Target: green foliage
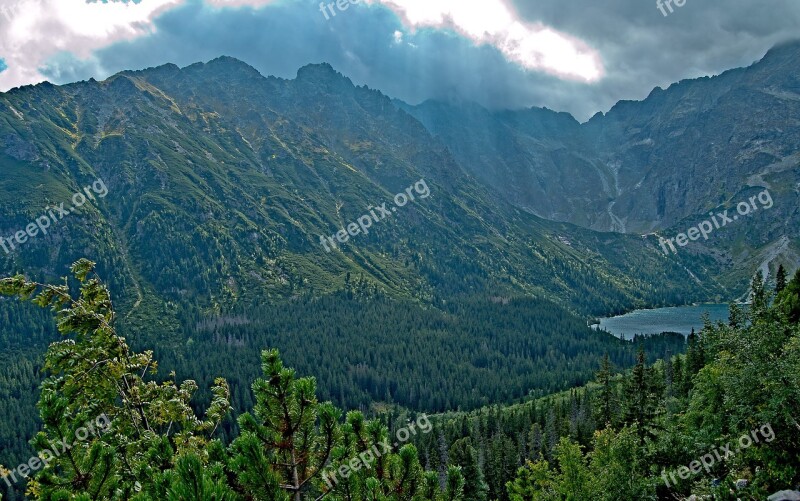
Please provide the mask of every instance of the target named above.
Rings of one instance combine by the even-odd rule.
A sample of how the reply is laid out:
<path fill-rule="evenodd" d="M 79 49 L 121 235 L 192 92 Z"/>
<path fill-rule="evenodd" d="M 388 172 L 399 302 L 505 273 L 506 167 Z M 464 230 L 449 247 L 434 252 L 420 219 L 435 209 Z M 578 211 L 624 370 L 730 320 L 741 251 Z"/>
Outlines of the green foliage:
<path fill-rule="evenodd" d="M 35 499 L 48 500 L 128 499 L 137 501 L 180 500 L 236 501 L 250 499 L 300 501 L 304 499 L 462 501 L 465 482 L 459 466 L 448 466 L 442 489 L 435 474 L 423 470 L 415 445 L 387 446 L 389 430 L 378 421 L 368 421 L 358 412 L 349 413 L 344 424 L 340 424 L 341 413 L 330 403 L 318 403 L 314 378 L 296 378 L 293 370 L 284 367 L 276 349 L 262 352 L 263 378 L 252 384 L 256 402 L 253 411 L 239 417 L 240 435 L 227 447 L 213 436 L 230 411 L 228 384 L 219 377 L 211 391 L 213 397 L 203 420 L 195 415 L 189 403 L 198 388 L 194 381 L 158 383 L 147 378 L 154 375 L 158 366 L 151 352 L 134 353 L 114 329 L 114 309 L 108 291 L 93 274 L 94 263 L 82 259 L 71 268 L 80 292 L 73 298 L 65 278 L 65 285 L 52 286 L 30 281 L 21 276 L 0 280 L 0 293 L 52 308 L 64 340 L 51 344 L 44 361 L 49 375 L 42 384 L 39 406 L 43 429 L 31 441 L 45 464 L 29 479 L 28 494 Z M 321 474 L 324 468 L 345 466 L 367 451 L 375 451 L 375 459 L 354 475 L 343 476 L 343 481 L 325 485 Z M 52 454 L 53 443 L 66 444 L 60 454 Z"/>
<path fill-rule="evenodd" d="M 296 370 L 316 377 L 321 398 L 344 408 L 368 408 L 373 401 L 429 410 L 470 409 L 552 392 L 587 382 L 603 352 L 620 368 L 634 363 L 634 351 L 585 327 L 585 315 L 626 311 L 644 305 L 679 304 L 725 294 L 713 277 L 714 262 L 682 263 L 664 257 L 648 238 L 595 232 L 543 220 L 510 205 L 464 173 L 422 127 L 383 95 L 328 74 L 342 85 L 321 85 L 309 93 L 309 82 L 265 79 L 242 63 L 223 59 L 183 70 L 167 67 L 116 75 L 104 82 L 86 82 L 66 88 L 45 84 L 0 95 L 0 137 L 8 147 L 0 150 L 0 232 L 7 237 L 100 177 L 108 184 L 108 196 L 85 206 L 10 254 L 0 253 L 0 274 L 24 272 L 32 282 L 48 283 L 81 256 L 91 252 L 111 291 L 120 320 L 118 332 L 136 352 L 151 350 L 162 365 L 198 382 L 194 406 L 201 409 L 214 398 L 210 390 L 218 371 L 226 373 L 237 414 L 253 407 L 249 386 L 258 375 L 259 353 L 264 346 L 276 347 Z M 40 425 L 35 420 L 39 359 L 56 335 L 46 316 L 6 300 L 0 303 L 0 361 L 9 368 L 0 384 L 0 459 L 7 462 L 30 453 L 23 440 Z M 410 205 L 335 252 L 325 253 L 318 240 L 424 177 L 433 196 Z M 199 326 L 225 322 L 231 315 L 250 322 L 249 327 L 202 330 Z M 395 354 L 411 346 L 421 364 L 408 364 Z M 397 319 L 415 335 L 399 348 L 395 340 L 409 331 L 391 326 Z M 226 440 L 235 434 L 235 423 L 220 425 Z M 503 322 L 521 314 L 537 322 Z M 355 350 L 351 355 L 338 340 L 345 337 Z M 687 265 L 699 280 L 685 281 Z M 454 315 L 479 304 L 480 312 Z M 341 127 L 342 116 L 358 127 Z M 364 311 L 363 324 L 350 322 Z M 22 124 L 12 108 L 26 117 Z"/>
<path fill-rule="evenodd" d="M 72 298 L 66 278 L 64 285 L 52 286 L 29 281 L 21 276 L 0 280 L 0 293 L 31 301 L 42 307 L 51 307 L 55 314 L 58 329 L 66 339 L 51 344 L 45 357 L 44 369 L 50 374 L 42 383 L 39 407 L 43 428 L 30 443 L 43 455 L 53 455 L 51 443 L 76 442 L 74 447 L 67 447 L 60 456 L 48 461 L 29 484 L 29 491 L 38 498 L 53 499 L 68 495 L 111 498 L 128 497 L 139 490 L 138 480 L 143 473 L 154 470 L 147 460 L 148 452 L 165 447 L 170 455 L 193 454 L 206 458 L 207 431 L 213 431 L 230 408 L 225 399 L 228 391 L 224 380 L 219 379 L 213 393 L 217 396 L 205 422 L 196 417 L 188 403 L 197 387 L 193 381 L 186 381 L 179 386 L 169 381 L 160 384 L 146 378 L 156 373 L 157 365 L 150 352 L 134 353 L 113 328 L 114 314 L 109 293 L 99 279 L 93 277 L 94 263 L 81 259 L 70 269 L 79 286 L 78 298 Z M 108 430 L 101 434 L 94 433 L 85 440 L 79 440 L 78 430 L 102 416 L 109 421 Z"/>
<path fill-rule="evenodd" d="M 596 412 L 601 423 L 612 424 L 615 405 L 614 391 L 611 383 L 612 371 L 612 366 L 607 353 L 603 358 L 600 370 L 597 374 L 597 382 L 601 385 L 596 397 Z"/>
<path fill-rule="evenodd" d="M 339 412 L 331 404 L 318 402 L 316 396 L 316 385 L 313 378 L 296 378 L 293 370 L 284 367 L 276 349 L 262 352 L 262 368 L 265 378 L 257 380 L 253 385 L 256 402 L 253 414 L 245 413 L 238 419 L 243 436 L 233 442 L 232 448 L 241 452 L 233 455 L 232 463 L 241 483 L 248 495 L 268 499 L 280 498 L 276 485 L 297 501 L 301 500 L 303 492 L 312 488 L 312 480 L 318 476 L 330 457 L 338 438 L 338 426 Z M 252 463 L 254 456 L 259 460 Z"/>
<path fill-rule="evenodd" d="M 787 284 L 787 274 L 783 264 L 780 264 L 776 273 L 775 288 L 775 294 L 781 293 L 785 288 Z"/>
<path fill-rule="evenodd" d="M 775 309 L 777 314 L 790 323 L 796 323 L 800 322 L 800 267 L 791 282 L 777 295 L 775 302 Z"/>
<path fill-rule="evenodd" d="M 505 475 L 508 499 L 515 501 L 569 499 L 671 499 L 698 495 L 713 495 L 720 499 L 764 499 L 774 491 L 793 488 L 800 479 L 800 325 L 790 320 L 785 301 L 800 290 L 800 277 L 794 278 L 767 310 L 732 308 L 732 322 L 706 325 L 701 332 L 690 335 L 688 354 L 646 365 L 646 354 L 639 352 L 637 366 L 621 375 L 611 375 L 607 362 L 601 362 L 596 381 L 582 388 L 512 406 L 484 408 L 473 412 L 444 415 L 442 429 L 454 452 L 463 446 L 466 437 L 484 460 L 481 468 L 491 486 Z M 669 477 L 700 458 L 755 432 L 760 434 L 761 440 L 724 461 L 715 460 L 709 468 L 685 480 Z M 519 461 L 515 474 L 507 475 L 492 462 L 493 452 L 512 443 L 508 456 Z M 436 444 L 422 442 L 423 455 L 433 456 Z M 734 483 L 741 478 L 749 480 L 749 486 L 738 491 Z M 592 437 L 582 433 L 581 429 L 597 429 Z M 620 405 L 602 405 L 609 400 Z"/>
<path fill-rule="evenodd" d="M 636 366 L 624 376 L 611 376 L 610 359 L 602 360 L 596 382 L 577 390 L 503 408 L 493 407 L 441 416 L 428 431 L 414 434 L 411 443 L 393 444 L 392 431 L 403 427 L 407 414 L 372 421 L 353 410 L 343 419 L 333 404 L 318 402 L 315 378 L 299 378 L 283 364 L 276 349 L 262 352 L 262 378 L 253 383 L 254 409 L 241 415 L 230 446 L 217 438 L 230 411 L 228 384 L 222 378 L 215 381 L 204 418 L 197 417 L 190 403 L 199 386 L 194 382 L 152 381 L 157 365 L 152 352 L 135 353 L 116 332 L 114 310 L 107 290 L 94 275 L 92 262 L 80 261 L 71 269 L 78 285 L 75 298 L 69 283 L 51 287 L 18 276 L 0 280 L 0 292 L 52 308 L 63 339 L 51 345 L 45 357 L 46 378 L 42 384 L 39 405 L 43 428 L 30 442 L 47 463 L 28 483 L 29 495 L 37 499 L 130 499 L 138 501 L 168 499 L 256 500 L 449 501 L 592 499 L 652 499 L 677 495 L 716 493 L 722 500 L 738 477 L 751 481 L 740 494 L 758 498 L 800 482 L 800 325 L 790 321 L 792 298 L 800 288 L 797 276 L 779 293 L 773 306 L 751 308 L 739 321 L 706 325 L 702 332 L 690 336 L 688 353 L 647 366 L 645 349 L 639 349 Z M 761 430 L 763 440 L 739 451 L 733 458 L 712 465 L 708 474 L 720 480 L 720 487 L 712 486 L 705 474 L 664 484 L 667 474 L 754 430 Z M 46 450 L 54 443 L 76 435 L 91 422 L 97 429 L 52 460 Z"/>
<path fill-rule="evenodd" d="M 448 453 L 450 464 L 460 467 L 465 481 L 463 492 L 465 501 L 486 501 L 487 498 L 488 486 L 485 481 L 483 473 L 478 461 L 478 454 L 469 437 L 465 437 L 454 442 L 450 447 Z"/>

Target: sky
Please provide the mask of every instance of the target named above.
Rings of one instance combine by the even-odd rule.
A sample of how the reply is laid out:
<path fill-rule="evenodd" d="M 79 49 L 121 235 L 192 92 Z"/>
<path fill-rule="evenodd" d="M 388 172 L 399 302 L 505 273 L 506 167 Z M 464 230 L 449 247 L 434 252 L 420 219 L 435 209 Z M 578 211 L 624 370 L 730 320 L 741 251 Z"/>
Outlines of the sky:
<path fill-rule="evenodd" d="M 322 5 L 319 0 L 0 0 L 0 91 L 46 80 L 58 84 L 93 78 L 101 80 L 121 71 L 173 63 L 183 66 L 225 55 L 239 58 L 266 75 L 293 79 L 301 66 L 325 61 L 359 85 L 364 84 L 415 105 L 427 99 L 477 102 L 491 109 L 541 107 L 570 112 L 580 121 L 611 108 L 619 100 L 642 100 L 657 86 L 664 88 L 679 80 L 717 74 L 727 69 L 753 64 L 774 44 L 800 37 L 800 4 L 799 0 L 684 0 L 680 7 L 672 0 L 517 0 L 346 0 Z"/>

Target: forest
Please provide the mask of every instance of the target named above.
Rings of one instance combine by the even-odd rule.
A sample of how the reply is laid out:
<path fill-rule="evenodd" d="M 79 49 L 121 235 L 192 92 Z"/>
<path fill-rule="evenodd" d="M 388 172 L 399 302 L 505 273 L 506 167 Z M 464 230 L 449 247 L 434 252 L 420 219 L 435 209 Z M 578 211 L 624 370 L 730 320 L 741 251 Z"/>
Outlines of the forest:
<path fill-rule="evenodd" d="M 427 416 L 395 406 L 369 417 L 359 410 L 344 411 L 318 398 L 315 378 L 301 376 L 284 365 L 278 350 L 267 348 L 261 352 L 261 376 L 252 384 L 253 406 L 237 417 L 234 437 L 224 437 L 220 430 L 232 412 L 230 384 L 219 376 L 210 387 L 211 398 L 201 411 L 192 405 L 199 388 L 195 380 L 157 379 L 158 363 L 152 351 L 134 351 L 116 331 L 116 318 L 110 295 L 90 261 L 81 260 L 72 265 L 73 282 L 55 286 L 31 281 L 20 275 L 0 280 L 0 293 L 52 309 L 62 339 L 48 346 L 38 404 L 42 428 L 29 441 L 39 455 L 19 466 L 7 465 L 2 472 L 7 482 L 27 476 L 27 497 L 46 500 L 130 499 L 275 500 L 438 500 L 673 499 L 681 494 L 713 495 L 718 499 L 762 499 L 772 491 L 796 487 L 800 477 L 800 271 L 789 282 L 780 274 L 773 291 L 758 274 L 752 281 L 752 303 L 746 311 L 733 304 L 728 324 L 709 324 L 689 338 L 686 353 L 650 362 L 641 344 L 632 370 L 617 373 L 609 356 L 602 358 L 593 382 L 580 388 L 512 405 Z M 767 426 L 772 438 L 753 443 L 698 473 L 694 465 L 710 452 Z M 105 426 L 89 435 L 85 427 L 92 421 Z M 50 450 L 74 437 L 57 457 Z"/>
<path fill-rule="evenodd" d="M 536 298 L 478 297 L 444 301 L 438 308 L 384 294 L 360 277 L 345 277 L 342 289 L 329 295 L 305 294 L 288 301 L 257 302 L 216 314 L 178 304 L 177 325 L 157 314 L 163 307 L 148 306 L 147 328 L 126 309 L 118 308 L 120 296 L 111 295 L 119 318 L 114 328 L 137 351 L 151 350 L 163 369 L 155 378 L 161 383 L 172 370 L 177 378 L 195 380 L 199 386 L 191 405 L 198 411 L 214 398 L 210 390 L 216 377 L 224 375 L 229 384 L 232 415 L 220 425 L 219 433 L 226 441 L 237 435 L 236 417 L 254 406 L 251 384 L 260 376 L 260 352 L 267 348 L 279 349 L 282 359 L 302 375 L 316 377 L 318 397 L 343 409 L 358 409 L 372 416 L 386 407 L 408 408 L 432 413 L 453 410 L 472 410 L 491 404 L 509 404 L 586 384 L 606 352 L 617 367 L 628 368 L 636 363 L 636 345 L 589 329 L 585 321 L 548 300 Z M 34 453 L 27 442 L 41 424 L 36 418 L 43 357 L 49 344 L 60 337 L 47 311 L 11 298 L 0 298 L 0 357 L 6 369 L 0 376 L 0 463 L 14 463 Z M 644 339 L 646 351 L 655 359 L 684 351 L 684 336 L 673 334 Z M 98 265 L 95 272 L 102 277 L 114 274 Z M 29 279 L 46 282 L 42 276 Z"/>

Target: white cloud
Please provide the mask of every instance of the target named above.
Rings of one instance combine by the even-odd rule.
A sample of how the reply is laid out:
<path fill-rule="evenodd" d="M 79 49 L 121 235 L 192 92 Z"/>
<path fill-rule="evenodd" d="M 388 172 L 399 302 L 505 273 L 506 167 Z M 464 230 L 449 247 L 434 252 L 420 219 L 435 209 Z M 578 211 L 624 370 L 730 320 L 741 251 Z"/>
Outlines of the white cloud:
<path fill-rule="evenodd" d="M 591 82 L 600 79 L 605 73 L 599 53 L 580 40 L 539 23 L 533 24 L 523 21 L 513 9 L 502 0 L 483 0 L 472 2 L 461 0 L 367 0 L 367 3 L 380 3 L 397 13 L 409 27 L 451 28 L 480 45 L 487 44 L 496 47 L 509 60 L 527 69 L 541 71 L 563 78 Z"/>
<path fill-rule="evenodd" d="M 0 56 L 6 60 L 8 69 L 0 74 L 0 90 L 7 90 L 13 87 L 38 82 L 45 80 L 38 70 L 49 58 L 66 50 L 81 58 L 89 58 L 93 51 L 118 41 L 131 39 L 153 32 L 152 20 L 163 11 L 183 4 L 185 0 L 144 0 L 139 3 L 116 1 L 106 3 L 98 2 L 89 3 L 85 0 L 3 0 L 0 10 Z"/>
<path fill-rule="evenodd" d="M 262 7 L 274 2 L 276 0 L 206 0 L 206 3 L 213 6 L 222 8 L 223 7 L 241 7 L 245 6 L 252 7 Z"/>
<path fill-rule="evenodd" d="M 0 0 L 0 57 L 5 59 L 8 69 L 0 74 L 0 92 L 16 86 L 39 82 L 45 79 L 39 69 L 61 52 L 68 52 L 80 59 L 91 60 L 93 52 L 120 41 L 133 39 L 154 32 L 154 18 L 165 11 L 185 4 L 188 0 L 142 0 L 138 3 L 128 0 L 114 0 L 107 2 L 80 0 Z M 482 0 L 473 4 L 460 0 L 363 0 L 371 4 L 382 4 L 396 13 L 412 31 L 417 28 L 453 29 L 477 45 L 489 45 L 498 49 L 506 59 L 527 69 L 548 73 L 564 79 L 592 82 L 603 76 L 604 70 L 599 53 L 580 40 L 540 23 L 532 24 L 524 21 L 505 0 Z M 207 5 L 218 8 L 265 7 L 276 0 L 204 0 Z M 402 44 L 405 38 L 402 31 L 392 33 L 395 44 Z"/>

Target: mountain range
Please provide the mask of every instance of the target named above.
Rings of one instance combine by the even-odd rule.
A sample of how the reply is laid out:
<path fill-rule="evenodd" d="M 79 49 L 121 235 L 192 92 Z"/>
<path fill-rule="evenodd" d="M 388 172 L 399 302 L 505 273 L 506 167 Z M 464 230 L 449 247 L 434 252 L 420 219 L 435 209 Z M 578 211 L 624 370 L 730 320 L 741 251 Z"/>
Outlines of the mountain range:
<path fill-rule="evenodd" d="M 213 312 L 241 303 L 243 290 L 258 298 L 290 298 L 305 289 L 323 293 L 341 289 L 347 275 L 361 276 L 390 294 L 431 302 L 457 295 L 532 295 L 564 302 L 577 314 L 601 314 L 644 305 L 672 304 L 704 299 L 726 299 L 734 295 L 733 285 L 718 281 L 723 266 L 710 256 L 667 258 L 652 242 L 637 235 L 591 231 L 577 225 L 545 220 L 516 196 L 488 182 L 480 167 L 460 161 L 461 153 L 392 100 L 377 91 L 355 85 L 326 64 L 303 67 L 294 81 L 263 76 L 241 61 L 224 57 L 181 69 L 173 65 L 120 73 L 103 82 L 87 81 L 58 87 L 47 83 L 15 89 L 0 96 L 0 159 L 4 173 L 2 234 L 11 235 L 37 217 L 49 201 L 66 200 L 83 185 L 100 177 L 108 187 L 109 195 L 16 252 L 0 257 L 4 271 L 34 270 L 57 277 L 69 262 L 87 253 L 124 273 L 113 278 L 123 307 L 133 310 L 153 299 L 153 305 L 187 300 Z M 331 254 L 324 251 L 319 238 L 332 234 L 420 179 L 425 179 L 433 194 Z M 529 134 L 571 123 L 569 117 L 538 111 L 511 113 Z M 578 158 L 585 142 L 582 133 L 558 140 L 575 143 L 575 151 L 563 149 L 564 158 Z M 509 173 L 516 186 L 527 186 L 528 175 Z M 559 135 L 554 129 L 541 135 L 544 143 Z M 561 192 L 547 187 L 553 201 Z M 568 179 L 584 176 L 563 172 Z"/>

